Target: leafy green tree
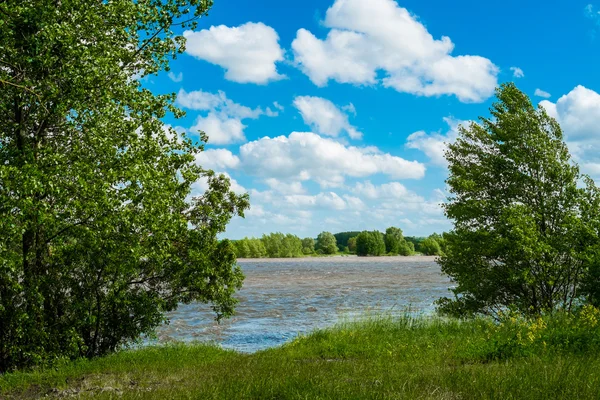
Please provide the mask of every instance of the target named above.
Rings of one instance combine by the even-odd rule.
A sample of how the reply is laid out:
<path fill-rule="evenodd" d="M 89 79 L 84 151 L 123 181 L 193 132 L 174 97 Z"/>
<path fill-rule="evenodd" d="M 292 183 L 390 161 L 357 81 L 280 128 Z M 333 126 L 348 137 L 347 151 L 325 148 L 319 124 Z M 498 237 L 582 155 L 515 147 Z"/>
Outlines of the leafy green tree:
<path fill-rule="evenodd" d="M 357 237 L 353 237 L 348 240 L 348 246 L 349 252 L 355 254 L 357 250 Z"/>
<path fill-rule="evenodd" d="M 361 232 L 357 231 L 350 231 L 348 232 L 342 232 L 334 234 L 334 236 L 336 239 L 338 247 L 338 249 L 342 250 L 345 246 L 349 246 L 348 241 L 352 238 L 357 236 Z"/>
<path fill-rule="evenodd" d="M 291 234 L 286 234 L 282 241 L 282 249 L 281 256 L 286 258 L 299 257 L 303 256 L 302 247 L 302 240 L 298 237 Z"/>
<path fill-rule="evenodd" d="M 248 206 L 247 196 L 236 196 L 230 189 L 229 180 L 195 165 L 195 156 L 203 149 L 164 125 L 161 119 L 169 111 L 177 117 L 183 114 L 173 106 L 174 95 L 155 95 L 142 87 L 138 79 L 168 69 L 168 61 L 184 50 L 184 37 L 174 35 L 172 28 L 194 29 L 197 19 L 206 14 L 213 1 L 202 0 L 84 1 L 5 0 L 0 4 L 0 233 L 0 372 L 60 358 L 103 355 L 152 331 L 165 320 L 165 312 L 175 309 L 179 303 L 211 302 L 218 317 L 230 315 L 236 302 L 232 293 L 241 286 L 243 276 L 235 261 L 235 248 L 229 240 L 216 240 L 234 214 L 241 215 Z M 190 201 L 191 185 L 202 177 L 208 181 L 208 191 Z"/>
<path fill-rule="evenodd" d="M 278 232 L 276 233 L 271 233 L 267 236 L 266 234 L 262 236 L 261 240 L 266 250 L 267 256 L 270 258 L 276 258 L 281 257 L 283 238 L 284 238 L 284 234 Z"/>
<path fill-rule="evenodd" d="M 386 231 L 384 238 L 386 249 L 387 254 L 400 254 L 402 248 L 402 252 L 406 252 L 408 248 L 401 229 L 396 227 L 389 227 Z"/>
<path fill-rule="evenodd" d="M 430 237 L 429 237 L 420 242 L 419 247 L 420 251 L 425 255 L 431 255 L 429 256 L 437 255 L 441 255 L 442 253 L 441 248 L 439 244 L 434 238 Z"/>
<path fill-rule="evenodd" d="M 254 258 L 262 258 L 267 256 L 267 252 L 262 241 L 256 238 L 252 238 L 248 240 L 249 257 Z"/>
<path fill-rule="evenodd" d="M 453 314 L 464 315 L 477 313 L 494 314 L 499 310 L 511 308 L 525 314 L 538 314 L 559 309 L 569 311 L 581 298 L 582 283 L 586 279 L 589 260 L 585 232 L 592 229 L 585 216 L 598 215 L 598 207 L 585 196 L 586 190 L 596 192 L 592 182 L 587 179 L 587 189 L 578 189 L 579 171 L 570 158 L 559 124 L 541 108 L 534 108 L 528 97 L 517 89 L 514 84 L 504 84 L 497 91 L 497 101 L 491 109 L 492 118 L 480 118 L 480 123 L 460 128 L 458 140 L 450 145 L 446 154 L 450 172 L 447 182 L 452 195 L 445 207 L 445 213 L 454 223 L 454 231 L 446 236 L 446 253 L 441 259 L 442 270 L 456 282 L 453 299 L 443 299 L 439 302 L 441 311 Z"/>
<path fill-rule="evenodd" d="M 318 235 L 315 247 L 316 249 L 321 251 L 323 255 L 324 254 L 336 254 L 338 250 L 337 242 L 333 234 L 329 232 L 323 232 Z"/>
<path fill-rule="evenodd" d="M 413 243 L 405 240 L 403 240 L 400 245 L 398 254 L 404 256 L 409 256 L 413 254 L 415 250 Z"/>
<path fill-rule="evenodd" d="M 236 253 L 236 257 L 239 258 L 247 258 L 251 257 L 250 246 L 249 247 L 250 240 L 249 242 L 248 238 L 244 238 L 244 239 L 233 242 L 235 247 Z"/>
<path fill-rule="evenodd" d="M 384 240 L 384 236 L 381 232 L 377 231 L 363 231 L 357 236 L 356 243 L 356 254 L 360 256 L 380 256 L 385 254 L 386 249 Z"/>
<path fill-rule="evenodd" d="M 263 235 L 261 240 L 263 244 L 267 256 L 271 258 L 283 258 L 300 257 L 303 255 L 302 250 L 302 243 L 301 239 L 294 235 L 290 234 L 285 235 L 282 233 L 276 232 L 278 233 L 272 233 L 268 235 Z"/>
<path fill-rule="evenodd" d="M 305 255 L 309 255 L 314 253 L 315 251 L 315 242 L 313 238 L 304 238 L 302 241 L 302 253 Z"/>

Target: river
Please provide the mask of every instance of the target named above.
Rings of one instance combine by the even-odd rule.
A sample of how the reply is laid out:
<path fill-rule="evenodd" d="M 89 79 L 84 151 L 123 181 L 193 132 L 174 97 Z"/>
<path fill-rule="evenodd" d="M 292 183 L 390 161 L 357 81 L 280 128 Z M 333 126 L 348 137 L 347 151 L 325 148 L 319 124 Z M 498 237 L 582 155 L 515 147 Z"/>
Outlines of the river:
<path fill-rule="evenodd" d="M 243 288 L 236 296 L 240 300 L 234 316 L 217 324 L 208 305 L 198 304 L 181 305 L 177 310 L 168 314 L 171 323 L 158 328 L 158 342 L 181 341 L 209 341 L 218 343 L 223 347 L 245 352 L 252 352 L 281 344 L 300 334 L 331 325 L 342 320 L 352 320 L 365 315 L 394 314 L 404 313 L 408 306 L 414 312 L 430 313 L 434 308 L 433 302 L 440 297 L 448 295 L 449 279 L 441 274 L 440 268 L 433 257 L 354 257 L 350 256 L 294 259 L 242 259 L 238 261 L 246 277 Z"/>

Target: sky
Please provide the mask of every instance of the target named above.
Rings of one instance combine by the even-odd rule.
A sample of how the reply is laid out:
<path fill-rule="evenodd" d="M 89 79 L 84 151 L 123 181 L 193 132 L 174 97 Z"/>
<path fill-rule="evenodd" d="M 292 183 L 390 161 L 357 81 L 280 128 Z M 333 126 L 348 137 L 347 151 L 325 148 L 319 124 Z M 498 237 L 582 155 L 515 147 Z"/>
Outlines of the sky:
<path fill-rule="evenodd" d="M 223 236 L 233 239 L 273 232 L 292 233 L 302 237 L 315 237 L 320 231 L 382 230 L 390 226 L 400 227 L 406 235 L 423 236 L 452 229 L 452 223 L 444 216 L 441 205 L 447 197 L 447 167 L 443 156 L 445 145 L 456 138 L 458 125 L 488 115 L 497 85 L 511 81 L 560 122 L 574 160 L 598 182 L 600 171 L 600 62 L 600 3 L 572 0 L 506 0 L 498 3 L 469 0 L 313 0 L 297 1 L 265 0 L 216 0 L 208 16 L 201 19 L 196 29 L 178 32 L 187 38 L 186 52 L 170 63 L 171 70 L 145 79 L 144 85 L 157 94 L 177 93 L 176 104 L 187 113 L 182 119 L 165 118 L 166 123 L 196 141 L 200 129 L 210 138 L 196 163 L 231 177 L 233 191 L 250 194 L 251 207 L 243 218 L 234 218 Z M 206 182 L 196 182 L 192 194 L 201 195 Z"/>

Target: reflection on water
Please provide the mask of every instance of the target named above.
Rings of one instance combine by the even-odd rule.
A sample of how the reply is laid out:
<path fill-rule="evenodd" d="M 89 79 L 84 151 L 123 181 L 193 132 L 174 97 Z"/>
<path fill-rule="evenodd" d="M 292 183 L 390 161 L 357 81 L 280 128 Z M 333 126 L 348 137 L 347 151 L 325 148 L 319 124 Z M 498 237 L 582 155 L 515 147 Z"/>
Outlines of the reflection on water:
<path fill-rule="evenodd" d="M 433 303 L 437 298 L 447 295 L 447 289 L 450 285 L 448 278 L 443 276 L 433 257 L 385 257 L 369 258 L 347 257 L 326 258 L 240 260 L 239 263 L 246 276 L 243 289 L 236 295 L 240 301 L 235 316 L 216 325 L 209 306 L 201 304 L 182 305 L 176 311 L 169 313 L 170 323 L 159 328 L 158 335 L 160 342 L 200 340 L 216 342 L 227 348 L 250 352 L 278 345 L 302 333 L 334 324 L 342 318 L 352 318 L 368 312 L 379 313 L 401 313 L 409 305 L 414 310 L 429 312 L 433 310 Z"/>

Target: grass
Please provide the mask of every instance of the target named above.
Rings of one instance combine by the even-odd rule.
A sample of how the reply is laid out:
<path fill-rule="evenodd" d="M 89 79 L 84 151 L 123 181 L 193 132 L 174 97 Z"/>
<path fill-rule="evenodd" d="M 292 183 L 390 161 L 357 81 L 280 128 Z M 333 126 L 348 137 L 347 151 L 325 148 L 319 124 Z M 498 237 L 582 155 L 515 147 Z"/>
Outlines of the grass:
<path fill-rule="evenodd" d="M 299 338 L 281 347 L 252 354 L 242 354 L 206 345 L 175 345 L 124 351 L 101 359 L 76 361 L 51 370 L 12 373 L 0 377 L 0 399 L 16 399 L 66 397 L 111 399 L 403 399 L 600 399 L 600 361 L 597 329 L 579 329 L 564 328 L 564 321 L 556 323 L 526 322 L 513 319 L 506 324 L 499 325 L 483 320 L 465 321 L 403 317 L 399 318 L 373 318 L 362 322 L 346 323 Z"/>

